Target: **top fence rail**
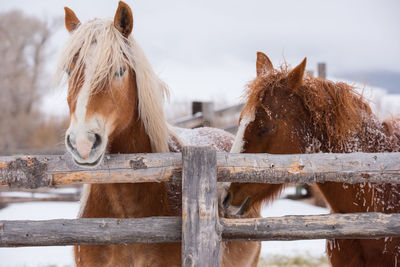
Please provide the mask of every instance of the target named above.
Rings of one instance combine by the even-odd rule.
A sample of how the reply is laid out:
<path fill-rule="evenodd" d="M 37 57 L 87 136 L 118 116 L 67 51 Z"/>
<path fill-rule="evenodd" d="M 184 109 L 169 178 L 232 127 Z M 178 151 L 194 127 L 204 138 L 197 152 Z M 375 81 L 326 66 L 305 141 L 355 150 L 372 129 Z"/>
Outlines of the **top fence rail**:
<path fill-rule="evenodd" d="M 358 183 L 366 182 L 400 184 L 400 152 L 392 153 L 307 154 L 278 155 L 266 154 L 243 154 L 217 153 L 217 177 L 219 182 L 244 182 L 280 184 L 285 183 L 307 183 L 332 181 L 333 182 Z M 75 165 L 70 157 L 65 155 L 37 156 L 22 156 L 0 157 L 0 185 L 21 188 L 28 188 L 51 187 L 64 184 L 106 183 L 132 183 L 155 182 L 180 182 L 182 174 L 182 153 L 153 153 L 151 154 L 129 154 L 109 155 L 105 157 L 103 164 L 93 169 L 81 168 Z"/>

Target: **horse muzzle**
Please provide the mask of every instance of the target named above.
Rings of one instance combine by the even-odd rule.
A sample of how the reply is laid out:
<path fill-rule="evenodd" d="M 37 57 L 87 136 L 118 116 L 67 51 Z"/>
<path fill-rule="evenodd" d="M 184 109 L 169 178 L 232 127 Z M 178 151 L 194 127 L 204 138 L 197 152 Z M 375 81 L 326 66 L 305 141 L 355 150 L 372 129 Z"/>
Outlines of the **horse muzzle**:
<path fill-rule="evenodd" d="M 102 138 L 99 134 L 95 133 L 90 133 L 78 134 L 68 133 L 66 136 L 66 147 L 73 157 L 74 161 L 78 166 L 89 167 L 95 167 L 99 165 L 102 161 L 105 151 L 105 146 Z"/>

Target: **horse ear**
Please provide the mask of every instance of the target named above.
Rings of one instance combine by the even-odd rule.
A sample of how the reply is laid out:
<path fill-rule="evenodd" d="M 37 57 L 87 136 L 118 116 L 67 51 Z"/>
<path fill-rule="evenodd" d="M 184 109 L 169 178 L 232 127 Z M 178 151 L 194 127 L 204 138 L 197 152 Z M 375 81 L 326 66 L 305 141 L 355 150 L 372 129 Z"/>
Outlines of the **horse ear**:
<path fill-rule="evenodd" d="M 133 17 L 132 12 L 129 6 L 125 3 L 121 1 L 120 0 L 114 19 L 114 26 L 121 32 L 123 36 L 128 37 L 131 32 L 133 28 Z"/>
<path fill-rule="evenodd" d="M 65 26 L 69 33 L 73 32 L 80 24 L 80 22 L 79 20 L 75 14 L 70 8 L 66 7 L 64 7 L 65 13 Z"/>
<path fill-rule="evenodd" d="M 272 63 L 268 57 L 268 56 L 261 52 L 257 52 L 257 57 L 256 66 L 257 76 L 262 75 L 260 74 L 272 71 L 273 71 L 273 67 Z"/>
<path fill-rule="evenodd" d="M 289 72 L 288 77 L 288 87 L 292 89 L 295 89 L 302 85 L 303 78 L 305 71 L 307 60 L 307 58 L 304 58 L 302 62 L 299 65 Z"/>

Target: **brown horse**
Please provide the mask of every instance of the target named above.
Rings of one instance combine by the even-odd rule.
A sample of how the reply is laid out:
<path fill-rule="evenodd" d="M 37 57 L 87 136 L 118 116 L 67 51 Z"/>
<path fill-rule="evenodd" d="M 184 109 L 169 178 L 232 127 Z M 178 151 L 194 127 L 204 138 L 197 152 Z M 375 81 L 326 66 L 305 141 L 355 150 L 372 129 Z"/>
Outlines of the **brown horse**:
<path fill-rule="evenodd" d="M 248 85 L 247 102 L 241 114 L 239 129 L 231 152 L 284 154 L 329 152 L 336 153 L 363 152 L 385 152 L 400 151 L 400 143 L 392 122 L 380 123 L 372 113 L 369 106 L 360 95 L 356 93 L 353 87 L 341 82 L 336 83 L 305 74 L 306 58 L 293 70 L 288 71 L 286 66 L 277 71 L 264 53 L 257 53 L 257 77 Z M 400 186 L 388 184 L 379 185 L 370 183 L 354 184 L 328 182 L 317 184 L 333 213 L 373 212 L 395 213 L 400 212 Z M 332 266 L 397 266 L 400 249 L 400 238 L 387 238 L 368 240 L 351 240 L 335 239 L 327 241 L 327 252 Z M 232 184 L 230 188 L 230 205 L 239 206 L 250 196 L 249 210 L 258 209 L 262 201 L 270 201 L 277 197 L 284 185 L 270 184 Z"/>
<path fill-rule="evenodd" d="M 173 127 L 169 127 L 164 117 L 162 104 L 164 95 L 168 93 L 167 87 L 154 73 L 143 51 L 132 37 L 133 21 L 131 9 L 125 3 L 120 2 L 113 21 L 100 19 L 94 19 L 82 24 L 71 9 L 65 8 L 65 25 L 71 35 L 59 63 L 59 77 L 68 74 L 68 102 L 70 110 L 70 124 L 66 133 L 65 144 L 77 165 L 87 167 L 96 167 L 101 163 L 105 153 L 144 153 L 178 151 L 184 145 L 194 145 L 193 140 L 200 140 L 202 145 L 210 145 L 221 151 L 229 151 L 233 141 L 233 136 L 221 130 L 206 128 L 193 130 L 192 136 L 197 138 L 182 140 Z M 85 218 L 131 218 L 155 216 L 181 216 L 181 197 L 180 186 L 167 183 L 140 183 L 138 184 L 98 184 L 86 186 L 81 202 L 80 217 Z M 76 266 L 181 266 L 181 243 L 164 243 L 162 244 L 140 244 L 89 246 L 78 246 L 74 248 Z M 249 242 L 230 242 L 222 245 L 221 256 L 222 266 L 256 266 L 261 243 Z"/>

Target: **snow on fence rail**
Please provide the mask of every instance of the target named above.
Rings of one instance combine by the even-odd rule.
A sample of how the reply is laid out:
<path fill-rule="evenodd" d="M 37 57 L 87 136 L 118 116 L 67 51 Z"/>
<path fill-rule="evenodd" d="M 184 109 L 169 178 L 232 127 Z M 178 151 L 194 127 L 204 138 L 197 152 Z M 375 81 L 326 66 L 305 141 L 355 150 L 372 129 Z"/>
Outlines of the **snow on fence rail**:
<path fill-rule="evenodd" d="M 90 244 L 115 244 L 161 242 L 182 242 L 182 266 L 218 266 L 220 240 L 290 240 L 324 238 L 376 238 L 400 236 L 400 214 L 366 213 L 320 215 L 306 216 L 287 216 L 275 218 L 235 219 L 218 218 L 216 185 L 217 181 L 272 183 L 306 183 L 331 181 L 353 183 L 367 182 L 400 184 L 400 153 L 391 153 L 313 154 L 285 155 L 216 153 L 214 149 L 203 147 L 185 147 L 182 153 L 115 155 L 108 156 L 102 165 L 94 169 L 84 169 L 76 167 L 68 156 L 30 156 L 0 157 L 0 184 L 16 187 L 34 188 L 55 186 L 62 184 L 99 183 L 172 182 L 182 182 L 182 218 L 172 217 L 162 217 L 123 219 L 87 219 L 36 221 L 0 221 L 0 246 L 36 246 Z"/>

